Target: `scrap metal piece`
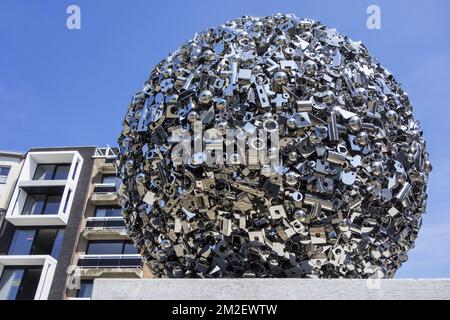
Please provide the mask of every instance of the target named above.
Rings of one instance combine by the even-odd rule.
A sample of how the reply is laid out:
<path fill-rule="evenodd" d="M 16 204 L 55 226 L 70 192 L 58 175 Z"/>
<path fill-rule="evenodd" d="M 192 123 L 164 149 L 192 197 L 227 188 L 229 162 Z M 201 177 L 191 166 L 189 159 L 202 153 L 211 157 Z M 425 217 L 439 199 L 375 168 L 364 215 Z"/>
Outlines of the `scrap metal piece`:
<path fill-rule="evenodd" d="M 257 85 L 256 86 L 256 90 L 260 104 L 262 108 L 269 108 L 270 106 L 270 102 L 267 93 L 266 93 L 264 85 L 259 84 Z"/>

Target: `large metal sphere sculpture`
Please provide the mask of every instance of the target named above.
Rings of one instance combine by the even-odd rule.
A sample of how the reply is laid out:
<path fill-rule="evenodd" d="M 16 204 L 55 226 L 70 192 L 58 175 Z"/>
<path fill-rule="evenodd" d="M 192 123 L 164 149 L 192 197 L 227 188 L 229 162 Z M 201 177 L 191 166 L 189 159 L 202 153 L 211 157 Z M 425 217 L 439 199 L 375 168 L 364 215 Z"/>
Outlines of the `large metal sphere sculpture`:
<path fill-rule="evenodd" d="M 426 184 L 431 167 L 419 123 L 413 118 L 412 107 L 407 95 L 389 72 L 370 56 L 366 48 L 318 22 L 289 15 L 277 14 L 261 18 L 245 16 L 196 35 L 156 66 L 141 91 L 132 98 L 120 138 L 120 173 L 123 183 L 120 190 L 125 220 L 130 234 L 156 277 L 255 277 L 390 278 L 407 258 L 407 251 L 414 246 L 426 205 Z"/>

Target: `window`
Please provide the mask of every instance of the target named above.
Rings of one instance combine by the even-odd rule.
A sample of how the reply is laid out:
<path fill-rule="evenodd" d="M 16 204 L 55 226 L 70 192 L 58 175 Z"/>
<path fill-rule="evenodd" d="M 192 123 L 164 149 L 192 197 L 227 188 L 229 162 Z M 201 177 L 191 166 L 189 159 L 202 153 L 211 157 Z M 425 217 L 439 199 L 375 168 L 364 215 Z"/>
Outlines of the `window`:
<path fill-rule="evenodd" d="M 55 165 L 55 170 L 53 178 L 53 180 L 66 180 L 68 177 L 69 172 L 70 168 L 70 165 L 57 165 L 56 167 Z"/>
<path fill-rule="evenodd" d="M 117 177 L 114 175 L 103 175 L 102 178 L 102 183 L 107 184 L 115 184 Z"/>
<path fill-rule="evenodd" d="M 27 255 L 30 253 L 33 243 L 36 230 L 32 229 L 24 230 L 17 229 L 15 231 L 9 248 L 8 255 Z"/>
<path fill-rule="evenodd" d="M 0 279 L 0 300 L 32 300 L 34 299 L 39 282 L 40 276 L 42 271 L 42 267 L 5 267 L 3 271 L 2 275 Z"/>
<path fill-rule="evenodd" d="M 38 255 L 46 255 L 51 254 L 54 242 L 55 239 L 58 232 L 58 229 L 40 229 L 38 230 L 37 230 L 32 250 L 31 254 Z"/>
<path fill-rule="evenodd" d="M 66 213 L 67 213 L 67 210 L 71 195 L 71 193 L 72 193 L 70 189 L 68 191 L 64 205 L 63 212 Z"/>
<path fill-rule="evenodd" d="M 122 215 L 122 208 L 117 206 L 97 206 L 95 210 L 95 217 L 121 217 Z"/>
<path fill-rule="evenodd" d="M 23 275 L 25 269 L 11 269 L 5 268 L 3 272 L 2 276 L 0 280 L 0 300 L 15 300 L 19 290 Z"/>
<path fill-rule="evenodd" d="M 77 290 L 76 297 L 83 298 L 90 298 L 92 293 L 93 285 L 93 280 L 87 280 L 85 281 L 81 281 L 80 285 L 80 289 Z"/>
<path fill-rule="evenodd" d="M 22 282 L 15 300 L 32 300 L 34 299 L 39 282 L 41 273 L 43 268 L 29 268 L 25 269 L 23 277 Z"/>
<path fill-rule="evenodd" d="M 91 241 L 93 242 L 89 242 L 87 252 L 89 254 L 122 254 L 123 244 L 123 242 L 110 242 L 102 241 L 96 242 L 98 241 Z"/>
<path fill-rule="evenodd" d="M 10 167 L 8 166 L 0 166 L 0 184 L 6 184 L 7 178 L 10 171 Z"/>
<path fill-rule="evenodd" d="M 51 195 L 53 196 L 47 196 L 46 204 L 44 210 L 42 214 L 57 214 L 58 212 L 62 196 L 56 195 L 57 196 Z"/>
<path fill-rule="evenodd" d="M 132 242 L 128 241 L 91 241 L 88 243 L 87 254 L 99 255 L 110 254 L 118 254 L 116 255 L 125 254 L 137 254 L 137 250 L 134 246 Z"/>
<path fill-rule="evenodd" d="M 42 214 L 43 210 L 45 206 L 46 195 L 42 195 L 37 194 L 33 195 L 28 195 L 22 214 L 27 215 L 33 215 L 38 214 L 36 215 Z"/>
<path fill-rule="evenodd" d="M 58 229 L 58 231 L 54 240 L 53 243 L 51 254 L 52 257 L 56 259 L 60 258 L 59 257 L 60 252 L 62 244 L 64 237 L 65 229 Z"/>
<path fill-rule="evenodd" d="M 15 229 L 13 237 L 8 251 L 8 255 L 50 255 L 56 259 L 58 258 L 64 235 L 64 229 L 58 228 L 41 228 L 39 229 Z"/>
<path fill-rule="evenodd" d="M 27 197 L 22 214 L 25 215 L 31 215 L 52 214 L 58 214 L 59 208 L 62 196 L 60 195 L 33 194 L 31 194 Z"/>
<path fill-rule="evenodd" d="M 65 180 L 67 179 L 70 168 L 70 164 L 39 164 L 36 169 L 33 180 Z"/>
<path fill-rule="evenodd" d="M 77 161 L 75 165 L 75 166 L 72 176 L 72 180 L 76 180 L 75 179 L 79 165 L 80 161 Z"/>
<path fill-rule="evenodd" d="M 123 250 L 123 254 L 137 254 L 137 249 L 134 245 L 133 243 L 125 243 L 124 246 Z"/>

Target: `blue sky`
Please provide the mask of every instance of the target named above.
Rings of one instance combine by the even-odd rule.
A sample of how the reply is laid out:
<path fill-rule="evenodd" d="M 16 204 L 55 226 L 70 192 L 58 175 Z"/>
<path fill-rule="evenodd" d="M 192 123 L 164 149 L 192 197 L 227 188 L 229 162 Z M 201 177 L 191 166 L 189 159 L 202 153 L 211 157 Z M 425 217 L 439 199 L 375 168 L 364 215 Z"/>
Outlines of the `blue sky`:
<path fill-rule="evenodd" d="M 121 128 L 121 123 L 132 94 L 140 90 L 152 67 L 181 43 L 191 38 L 196 32 L 243 15 L 269 15 L 277 12 L 290 13 L 319 20 L 356 40 L 361 40 L 386 68 L 391 71 L 409 94 L 414 106 L 415 116 L 421 121 L 434 169 L 430 181 L 428 210 L 415 248 L 409 254 L 410 258 L 396 275 L 402 278 L 450 277 L 450 143 L 448 138 L 450 115 L 450 24 L 449 20 L 450 2 L 446 0 L 410 1 L 357 0 L 353 1 L 307 1 L 295 0 L 221 1 L 71 0 L 0 0 L 0 150 L 25 151 L 32 147 L 82 145 L 114 145 Z M 74 3 L 81 7 L 82 29 L 70 31 L 66 27 L 66 7 Z M 381 7 L 382 30 L 368 30 L 366 26 L 366 9 L 371 3 Z"/>

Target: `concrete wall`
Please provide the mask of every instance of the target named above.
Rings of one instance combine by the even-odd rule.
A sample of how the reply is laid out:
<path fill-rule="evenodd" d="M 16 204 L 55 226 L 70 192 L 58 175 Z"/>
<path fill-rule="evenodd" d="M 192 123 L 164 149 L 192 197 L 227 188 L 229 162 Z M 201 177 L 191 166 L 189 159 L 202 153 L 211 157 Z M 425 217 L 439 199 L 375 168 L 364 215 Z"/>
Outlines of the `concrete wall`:
<path fill-rule="evenodd" d="M 77 233 L 78 233 L 71 261 L 71 265 L 77 265 L 79 255 L 87 254 L 86 253 L 88 241 L 81 235 L 86 225 L 86 217 L 93 217 L 95 213 L 95 205 L 90 201 L 90 197 L 92 193 L 94 188 L 93 184 L 97 183 L 101 183 L 102 177 L 101 170 L 100 172 L 101 165 L 105 162 L 105 158 L 93 158 L 92 161 L 92 169 L 90 175 L 90 179 L 88 185 L 86 186 L 87 190 L 87 198 L 85 207 L 80 219 Z M 63 294 L 63 299 L 77 296 L 76 295 L 77 289 L 75 288 L 71 289 L 66 287 Z"/>
<path fill-rule="evenodd" d="M 95 279 L 92 299 L 97 300 L 327 300 L 331 299 L 342 300 L 372 300 L 385 299 L 389 300 L 410 299 L 418 300 L 427 299 L 450 299 L 450 279 L 432 279 L 422 280 L 394 279 L 379 280 L 337 279 L 205 279 Z"/>
<path fill-rule="evenodd" d="M 6 182 L 5 184 L 0 184 L 0 211 L 7 209 L 9 202 L 11 196 L 15 186 L 18 177 L 20 173 L 21 167 L 23 161 L 24 155 L 16 153 L 9 153 L 0 151 L 0 166 L 6 166 L 11 168 Z"/>
<path fill-rule="evenodd" d="M 96 205 L 90 200 L 90 196 L 94 188 L 93 184 L 97 183 L 101 183 L 103 175 L 101 169 L 105 162 L 105 158 L 97 158 L 94 159 L 91 176 L 91 181 L 88 187 L 88 197 L 85 210 L 80 222 L 79 227 L 79 234 L 72 259 L 72 265 L 76 265 L 78 260 L 78 256 L 86 254 L 88 244 L 88 240 L 85 239 L 82 234 L 85 227 L 87 219 L 86 218 L 95 216 L 95 211 Z M 77 290 L 73 289 L 66 288 L 65 294 L 64 298 L 72 298 L 76 296 Z M 144 266 L 143 271 L 143 278 L 152 278 L 152 274 L 147 266 Z M 125 240 L 120 237 L 119 238 L 111 237 L 107 240 Z M 118 198 L 116 200 L 108 205 L 119 205 Z M 90 280 L 95 278 L 90 278 L 84 277 L 83 280 Z M 111 277 L 115 277 L 117 276 L 106 275 Z M 120 277 L 120 273 L 118 273 L 118 277 Z"/>
<path fill-rule="evenodd" d="M 63 299 L 67 281 L 67 272 L 68 268 L 71 264 L 72 258 L 79 234 L 79 229 L 81 220 L 86 207 L 93 165 L 94 160 L 92 158 L 96 148 L 94 147 L 82 147 L 78 148 L 67 148 L 70 150 L 77 150 L 84 160 L 80 174 L 72 205 L 71 211 L 65 231 L 64 238 L 59 257 L 50 293 L 48 299 L 57 300 Z M 39 151 L 47 151 L 44 149 L 39 149 Z"/>

